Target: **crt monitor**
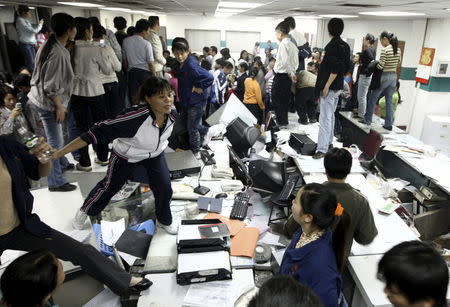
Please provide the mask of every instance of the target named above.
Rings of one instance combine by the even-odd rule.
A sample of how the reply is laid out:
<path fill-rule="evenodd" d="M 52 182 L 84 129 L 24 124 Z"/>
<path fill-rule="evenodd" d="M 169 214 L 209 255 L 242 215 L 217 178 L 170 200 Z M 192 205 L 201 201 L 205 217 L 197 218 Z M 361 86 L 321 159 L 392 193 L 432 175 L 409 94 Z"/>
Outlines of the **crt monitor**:
<path fill-rule="evenodd" d="M 284 162 L 276 162 L 261 160 L 254 160 L 249 162 L 249 174 L 252 179 L 254 189 L 257 190 L 269 192 L 278 192 L 282 190 L 285 182 L 285 178 L 286 168 Z"/>
<path fill-rule="evenodd" d="M 237 117 L 228 125 L 226 129 L 227 131 L 225 135 L 231 143 L 235 153 L 241 158 L 246 157 L 250 148 L 254 145 L 257 139 L 260 135 L 259 129 L 247 125 L 241 118 Z"/>
<path fill-rule="evenodd" d="M 252 180 L 248 172 L 247 168 L 240 158 L 236 153 L 231 146 L 228 146 L 230 161 L 230 166 L 233 170 L 233 172 L 236 178 L 241 181 L 244 185 L 248 186 L 252 185 Z"/>

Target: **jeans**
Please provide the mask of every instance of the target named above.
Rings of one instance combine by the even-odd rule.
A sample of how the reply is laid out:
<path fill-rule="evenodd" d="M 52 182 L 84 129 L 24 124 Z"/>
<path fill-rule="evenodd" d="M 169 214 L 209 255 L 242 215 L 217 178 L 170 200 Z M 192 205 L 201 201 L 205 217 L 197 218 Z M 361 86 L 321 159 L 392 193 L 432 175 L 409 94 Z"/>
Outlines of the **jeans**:
<path fill-rule="evenodd" d="M 279 126 L 284 126 L 289 124 L 288 117 L 288 112 L 290 105 L 292 93 L 291 90 L 291 86 L 292 82 L 288 74 L 275 74 L 272 87 L 272 104 L 274 108 L 278 122 Z"/>
<path fill-rule="evenodd" d="M 201 145 L 201 136 L 203 136 L 208 132 L 208 128 L 202 125 L 203 107 L 201 106 L 189 106 L 188 108 L 184 107 L 181 114 L 182 120 L 186 125 L 188 131 L 191 150 L 195 153 L 199 152 Z"/>
<path fill-rule="evenodd" d="M 170 205 L 172 194 L 170 175 L 165 157 L 163 153 L 153 158 L 146 159 L 136 163 L 130 163 L 126 160 L 120 157 L 113 151 L 110 158 L 105 178 L 100 181 L 91 191 L 87 197 L 81 209 L 89 215 L 92 216 L 98 215 L 108 204 L 113 196 L 120 190 L 127 180 L 131 178 L 138 168 L 145 171 L 148 177 L 148 181 L 155 198 L 155 207 L 157 220 L 164 225 L 170 225 L 172 222 L 172 217 L 170 209 Z"/>
<path fill-rule="evenodd" d="M 385 96 L 386 100 L 386 110 L 385 127 L 392 127 L 394 119 L 393 116 L 392 97 L 396 87 L 397 77 L 396 72 L 383 72 L 381 78 L 380 87 L 372 91 L 369 96 L 369 99 L 365 117 L 364 117 L 366 124 L 371 124 L 373 115 L 377 101 L 380 97 Z"/>
<path fill-rule="evenodd" d="M 295 104 L 298 116 L 301 122 L 307 123 L 309 117 L 310 122 L 316 118 L 315 114 L 316 112 L 316 105 L 314 101 L 314 87 L 307 87 L 298 89 L 297 90 L 295 98 Z"/>
<path fill-rule="evenodd" d="M 102 121 L 106 119 L 106 113 L 103 99 L 103 95 L 91 97 L 87 97 L 72 95 L 71 101 L 70 103 L 77 129 L 81 133 L 87 132 L 91 126 L 95 123 Z M 91 162 L 89 154 L 89 145 L 79 149 L 80 158 L 79 162 L 81 166 L 86 167 L 91 166 Z M 98 143 L 95 149 L 96 150 L 97 158 L 101 161 L 108 161 L 108 144 L 104 144 Z M 92 117 L 92 122 L 88 119 Z"/>
<path fill-rule="evenodd" d="M 64 145 L 62 124 L 56 121 L 56 111 L 47 111 L 36 107 L 39 113 L 44 126 L 45 133 L 47 137 L 47 141 L 50 146 L 57 150 L 61 149 Z M 50 173 L 47 178 L 49 187 L 58 187 L 63 185 L 67 183 L 67 180 L 63 176 L 63 171 L 68 165 L 69 163 L 66 157 L 60 157 L 62 158 L 53 161 L 53 167 Z"/>
<path fill-rule="evenodd" d="M 19 43 L 19 46 L 22 53 L 24 57 L 25 63 L 26 68 L 31 72 L 33 72 L 35 64 L 36 50 L 34 45 L 30 44 Z"/>
<path fill-rule="evenodd" d="M 320 112 L 319 121 L 320 125 L 317 146 L 317 152 L 326 153 L 330 144 L 332 144 L 334 135 L 335 119 L 335 112 L 338 104 L 340 91 L 329 90 L 328 96 L 324 97 L 320 96 Z"/>
<path fill-rule="evenodd" d="M 371 75 L 367 77 L 366 75 L 361 74 L 359 77 L 357 94 L 358 104 L 358 116 L 362 118 L 364 118 L 365 112 L 366 114 L 367 102 L 367 97 L 372 77 Z"/>

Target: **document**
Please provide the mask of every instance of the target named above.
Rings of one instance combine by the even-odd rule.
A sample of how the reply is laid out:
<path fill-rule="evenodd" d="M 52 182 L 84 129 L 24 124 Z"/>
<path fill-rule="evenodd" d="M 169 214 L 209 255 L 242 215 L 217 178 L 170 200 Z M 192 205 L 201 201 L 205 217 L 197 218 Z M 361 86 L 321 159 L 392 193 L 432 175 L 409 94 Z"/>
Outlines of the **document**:
<path fill-rule="evenodd" d="M 220 269 L 225 269 L 231 272 L 230 257 L 228 251 L 216 251 L 212 252 L 195 253 L 179 254 L 178 257 L 178 274 L 203 271 L 207 270 Z"/>
<path fill-rule="evenodd" d="M 258 241 L 261 243 L 263 243 L 274 246 L 278 246 L 285 247 L 285 244 L 281 243 L 280 240 L 280 236 L 269 232 L 268 232 L 264 234 L 263 238 Z"/>
<path fill-rule="evenodd" d="M 103 241 L 106 245 L 113 246 L 117 241 L 125 230 L 126 229 L 125 224 L 125 219 L 123 218 L 119 220 L 114 222 L 113 222 L 102 220 L 101 223 L 101 232 Z"/>

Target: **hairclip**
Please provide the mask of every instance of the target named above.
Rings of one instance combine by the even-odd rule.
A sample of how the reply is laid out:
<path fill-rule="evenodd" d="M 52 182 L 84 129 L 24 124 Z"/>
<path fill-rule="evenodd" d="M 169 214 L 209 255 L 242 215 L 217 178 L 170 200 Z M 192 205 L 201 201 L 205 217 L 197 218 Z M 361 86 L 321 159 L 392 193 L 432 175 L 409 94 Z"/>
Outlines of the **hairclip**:
<path fill-rule="evenodd" d="M 335 216 L 341 216 L 343 213 L 344 209 L 340 203 L 338 203 L 335 211 Z"/>

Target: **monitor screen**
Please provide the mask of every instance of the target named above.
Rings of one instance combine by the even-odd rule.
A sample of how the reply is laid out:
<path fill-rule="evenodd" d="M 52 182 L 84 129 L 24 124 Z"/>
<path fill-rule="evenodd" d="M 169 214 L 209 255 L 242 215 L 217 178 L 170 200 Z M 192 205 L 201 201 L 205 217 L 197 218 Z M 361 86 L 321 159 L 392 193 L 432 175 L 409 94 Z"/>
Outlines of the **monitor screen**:
<path fill-rule="evenodd" d="M 242 181 L 244 185 L 251 185 L 252 181 L 252 180 L 245 165 L 236 153 L 231 146 L 228 145 L 228 147 L 230 158 L 230 167 L 232 168 L 236 178 Z"/>

